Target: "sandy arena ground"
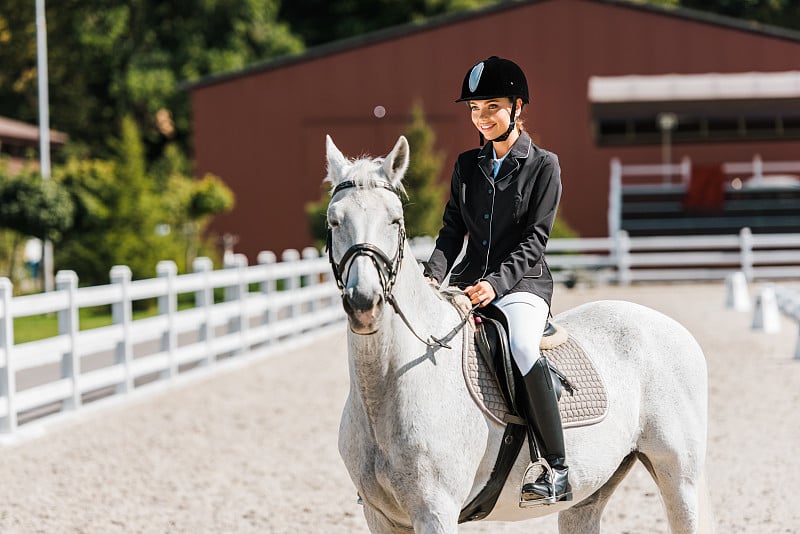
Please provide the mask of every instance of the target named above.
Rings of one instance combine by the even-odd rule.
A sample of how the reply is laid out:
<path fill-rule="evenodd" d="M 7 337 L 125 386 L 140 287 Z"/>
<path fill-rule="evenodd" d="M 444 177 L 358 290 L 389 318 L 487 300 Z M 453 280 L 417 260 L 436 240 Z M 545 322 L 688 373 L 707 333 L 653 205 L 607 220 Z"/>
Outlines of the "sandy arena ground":
<path fill-rule="evenodd" d="M 337 453 L 338 421 L 347 391 L 345 328 L 303 349 L 264 359 L 241 368 L 52 427 L 42 437 L 0 447 L 0 533 L 58 533 L 367 533 L 366 526 L 352 485 Z M 798 339 L 798 325 L 782 317 L 782 332 L 772 335 L 750 330 L 752 314 L 726 310 L 723 284 L 660 285 L 556 289 L 554 312 L 591 300 L 610 298 L 635 301 L 665 312 L 687 326 L 704 348 L 709 363 L 710 405 L 708 471 L 718 533 L 800 533 L 800 460 L 796 454 L 800 439 L 800 362 L 791 359 Z M 606 533 L 667 533 L 667 526 L 655 486 L 642 467 L 636 467 L 618 490 L 604 515 L 603 528 Z M 555 516 L 515 524 L 477 523 L 461 526 L 464 533 L 556 533 Z"/>

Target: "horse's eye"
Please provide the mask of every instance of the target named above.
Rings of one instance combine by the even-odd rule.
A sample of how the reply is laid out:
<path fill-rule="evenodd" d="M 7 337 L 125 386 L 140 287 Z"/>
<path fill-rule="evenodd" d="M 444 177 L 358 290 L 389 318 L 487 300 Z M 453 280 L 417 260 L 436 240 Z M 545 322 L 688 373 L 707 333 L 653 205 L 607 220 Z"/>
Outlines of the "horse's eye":
<path fill-rule="evenodd" d="M 402 217 L 399 217 L 392 220 L 391 224 L 395 225 L 399 225 L 402 224 L 403 221 Z"/>
<path fill-rule="evenodd" d="M 328 222 L 329 227 L 333 228 L 339 226 L 339 221 L 331 219 Z"/>

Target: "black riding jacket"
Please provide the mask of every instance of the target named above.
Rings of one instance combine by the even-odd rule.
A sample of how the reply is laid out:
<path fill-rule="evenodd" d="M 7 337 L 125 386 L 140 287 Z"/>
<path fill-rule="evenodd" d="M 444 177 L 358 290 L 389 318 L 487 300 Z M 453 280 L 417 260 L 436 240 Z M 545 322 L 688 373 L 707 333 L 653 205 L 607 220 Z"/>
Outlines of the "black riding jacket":
<path fill-rule="evenodd" d="M 481 280 L 489 282 L 499 297 L 511 292 L 525 291 L 538 295 L 550 305 L 553 288 L 552 277 L 544 256 L 545 248 L 554 222 L 561 193 L 560 167 L 556 155 L 533 144 L 529 136 L 523 131 L 502 163 L 497 179 L 493 179 L 492 144 L 462 153 L 456 161 L 451 183 L 451 193 L 443 214 L 443 226 L 436 241 L 435 248 L 425 268 L 425 274 L 441 282 L 452 268 L 450 283 L 463 289 Z M 462 248 L 464 235 L 468 235 L 466 255 L 458 265 L 452 266 Z"/>

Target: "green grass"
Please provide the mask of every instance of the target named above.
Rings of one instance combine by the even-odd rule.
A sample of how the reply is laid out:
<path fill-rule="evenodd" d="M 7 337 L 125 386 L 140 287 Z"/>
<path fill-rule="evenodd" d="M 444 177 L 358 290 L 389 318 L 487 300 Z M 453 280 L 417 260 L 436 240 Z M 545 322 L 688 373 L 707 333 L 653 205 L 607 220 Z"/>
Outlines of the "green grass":
<path fill-rule="evenodd" d="M 58 335 L 58 318 L 56 313 L 32 316 L 14 319 L 14 338 L 16 344 L 39 340 Z M 83 308 L 79 310 L 79 324 L 80 330 L 87 330 L 112 325 L 112 317 L 109 305 L 89 308 Z M 158 311 L 157 305 L 152 304 L 140 309 L 134 308 L 132 316 L 133 321 L 157 315 Z M 187 309 L 194 307 L 193 299 L 189 300 L 180 298 L 178 304 L 178 310 Z"/>

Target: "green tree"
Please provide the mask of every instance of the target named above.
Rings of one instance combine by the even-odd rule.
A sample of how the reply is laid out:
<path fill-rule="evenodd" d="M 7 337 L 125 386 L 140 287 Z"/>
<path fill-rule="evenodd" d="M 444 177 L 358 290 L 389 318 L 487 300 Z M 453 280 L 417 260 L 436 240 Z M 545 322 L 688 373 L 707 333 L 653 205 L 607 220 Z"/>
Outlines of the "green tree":
<path fill-rule="evenodd" d="M 43 180 L 41 174 L 32 167 L 27 167 L 21 172 L 12 176 L 8 174 L 5 166 L 0 161 L 0 235 L 0 260 L 3 266 L 2 273 L 15 281 L 17 272 L 18 258 L 21 254 L 20 247 L 26 238 L 35 237 L 57 241 L 71 228 L 74 218 L 74 205 L 68 193 L 55 180 Z"/>
<path fill-rule="evenodd" d="M 38 171 L 29 168 L 13 176 L 0 176 L 0 227 L 16 231 L 21 235 L 53 240 L 57 240 L 72 226 L 74 206 L 69 195 L 59 184 L 52 180 L 44 180 Z"/>
<path fill-rule="evenodd" d="M 419 22 L 427 18 L 452 12 L 478 8 L 496 3 L 500 0 L 353 0 L 333 2 L 329 0 L 305 0 L 301 1 L 285 1 L 281 3 L 279 15 L 281 19 L 287 21 L 292 31 L 301 36 L 306 45 L 313 46 L 332 41 L 351 37 L 391 26 L 414 22 Z"/>
<path fill-rule="evenodd" d="M 705 0 L 676 0 L 675 3 L 685 7 L 705 11 L 709 11 L 730 17 L 800 30 L 800 3 L 796 0 L 716 0 L 712 2 Z"/>
<path fill-rule="evenodd" d="M 75 270 L 83 283 L 99 284 L 108 282 L 108 272 L 113 265 L 124 264 L 130 267 L 135 278 L 153 277 L 157 261 L 168 259 L 175 261 L 181 271 L 185 271 L 199 251 L 211 254 L 210 247 L 204 249 L 202 234 L 213 215 L 229 210 L 233 205 L 233 194 L 220 179 L 210 174 L 199 181 L 188 175 L 191 166 L 176 147 L 167 148 L 164 156 L 148 171 L 144 156 L 144 148 L 135 121 L 129 118 L 123 121 L 121 138 L 112 144 L 117 156 L 114 160 L 71 160 L 55 169 L 54 176 L 70 194 L 75 205 L 75 223 L 67 238 L 56 250 L 56 266 Z"/>
<path fill-rule="evenodd" d="M 408 194 L 408 200 L 404 208 L 406 230 L 409 237 L 424 236 L 436 236 L 441 226 L 442 208 L 447 188 L 441 183 L 440 177 L 444 155 L 434 149 L 435 133 L 427 123 L 421 103 L 415 103 L 412 109 L 410 122 L 405 132 L 409 142 L 411 155 L 409 166 L 404 178 L 403 183 Z"/>
<path fill-rule="evenodd" d="M 181 82 L 197 80 L 202 76 L 236 69 L 283 54 L 302 51 L 302 45 L 277 18 L 279 0 L 230 0 L 226 1 L 186 0 L 179 2 L 145 0 L 111 3 L 101 0 L 62 0 L 46 4 L 48 40 L 51 127 L 67 132 L 75 142 L 85 144 L 93 157 L 109 157 L 114 154 L 107 145 L 107 140 L 118 135 L 118 128 L 124 116 L 129 115 L 135 120 L 145 141 L 149 161 L 155 160 L 166 143 L 176 141 L 187 151 L 189 124 L 188 94 L 178 88 Z M 0 13 L 0 114 L 35 123 L 38 114 L 36 68 L 35 2 L 29 0 L 2 0 Z"/>

